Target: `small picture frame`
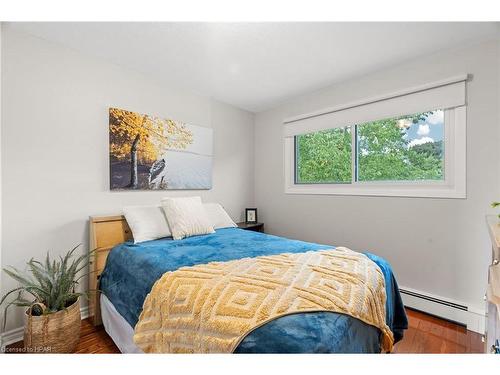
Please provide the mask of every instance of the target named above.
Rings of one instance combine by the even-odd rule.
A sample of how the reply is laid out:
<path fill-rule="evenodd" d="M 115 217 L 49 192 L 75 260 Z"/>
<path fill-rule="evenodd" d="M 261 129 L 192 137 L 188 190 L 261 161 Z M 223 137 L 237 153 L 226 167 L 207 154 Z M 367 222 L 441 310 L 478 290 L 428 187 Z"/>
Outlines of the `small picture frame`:
<path fill-rule="evenodd" d="M 257 208 L 246 208 L 245 215 L 245 219 L 246 223 L 257 223 Z"/>

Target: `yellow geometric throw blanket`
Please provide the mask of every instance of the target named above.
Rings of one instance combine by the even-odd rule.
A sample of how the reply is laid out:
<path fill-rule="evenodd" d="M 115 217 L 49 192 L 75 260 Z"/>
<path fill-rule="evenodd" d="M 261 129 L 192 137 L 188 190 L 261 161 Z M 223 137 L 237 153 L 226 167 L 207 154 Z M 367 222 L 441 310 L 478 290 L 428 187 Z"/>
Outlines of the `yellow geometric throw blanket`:
<path fill-rule="evenodd" d="M 326 311 L 347 314 L 381 330 L 382 351 L 391 351 L 394 339 L 391 331 L 385 322 L 385 305 L 386 299 L 384 278 L 377 265 L 364 255 L 339 246 L 334 250 L 312 251 L 302 253 L 265 256 L 186 267 L 164 274 L 154 285 L 144 304 L 143 309 L 135 329 L 134 341 L 145 353 L 231 353 L 250 332 L 270 321 L 286 315 L 297 313 Z"/>

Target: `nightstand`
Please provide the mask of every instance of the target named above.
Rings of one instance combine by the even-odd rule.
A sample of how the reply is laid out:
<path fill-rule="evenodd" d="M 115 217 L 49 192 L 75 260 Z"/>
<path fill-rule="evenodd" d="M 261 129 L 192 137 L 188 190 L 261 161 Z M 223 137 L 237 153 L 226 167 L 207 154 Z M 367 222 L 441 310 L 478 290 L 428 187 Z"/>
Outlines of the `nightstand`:
<path fill-rule="evenodd" d="M 238 228 L 246 230 L 254 231 L 259 232 L 264 232 L 264 223 L 253 223 L 239 222 L 238 224 L 237 222 Z"/>

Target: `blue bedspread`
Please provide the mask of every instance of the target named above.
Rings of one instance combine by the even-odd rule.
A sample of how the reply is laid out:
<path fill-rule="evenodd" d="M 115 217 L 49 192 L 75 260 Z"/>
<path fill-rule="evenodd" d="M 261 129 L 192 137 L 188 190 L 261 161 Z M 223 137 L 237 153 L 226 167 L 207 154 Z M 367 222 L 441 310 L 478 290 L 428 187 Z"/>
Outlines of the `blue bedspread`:
<path fill-rule="evenodd" d="M 303 242 L 236 228 L 218 229 L 214 234 L 192 237 L 177 241 L 170 239 L 163 239 L 135 244 L 127 242 L 117 246 L 109 253 L 107 263 L 100 280 L 100 288 L 122 316 L 134 327 L 138 320 L 145 299 L 154 284 L 165 272 L 175 270 L 183 266 L 189 266 L 216 261 L 226 261 L 243 258 L 284 253 L 294 253 L 332 248 L 332 246 Z M 250 333 L 240 344 L 235 353 L 367 353 L 380 352 L 379 330 L 356 319 L 346 315 L 328 312 L 317 312 L 289 315 L 272 321 Z M 366 253 L 381 269 L 385 277 L 387 298 L 386 309 L 386 322 L 393 332 L 396 341 L 400 340 L 407 325 L 407 320 L 397 285 L 390 266 L 385 260 L 372 254 Z"/>

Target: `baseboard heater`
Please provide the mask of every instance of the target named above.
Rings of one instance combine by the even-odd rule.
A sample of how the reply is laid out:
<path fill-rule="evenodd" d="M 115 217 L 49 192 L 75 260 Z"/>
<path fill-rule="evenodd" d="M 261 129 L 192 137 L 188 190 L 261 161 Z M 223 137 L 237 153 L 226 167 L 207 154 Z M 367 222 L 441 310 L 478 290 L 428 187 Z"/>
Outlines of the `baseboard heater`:
<path fill-rule="evenodd" d="M 444 300 L 418 293 L 411 291 L 410 291 L 403 289 L 399 289 L 401 293 L 409 295 L 414 297 L 419 298 L 436 303 L 450 307 L 464 311 L 468 311 L 468 307 L 467 306 L 458 304 Z"/>

